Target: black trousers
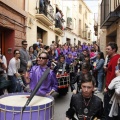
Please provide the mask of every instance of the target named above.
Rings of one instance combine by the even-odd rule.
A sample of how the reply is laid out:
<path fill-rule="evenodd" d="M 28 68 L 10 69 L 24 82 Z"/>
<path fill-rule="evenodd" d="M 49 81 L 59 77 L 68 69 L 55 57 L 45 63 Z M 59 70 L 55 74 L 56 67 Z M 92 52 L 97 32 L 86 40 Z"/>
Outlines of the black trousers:
<path fill-rule="evenodd" d="M 109 103 L 111 99 L 113 94 L 114 94 L 113 90 L 112 92 L 108 92 L 104 93 L 104 109 L 105 117 L 106 119 L 104 120 L 120 120 L 120 115 L 112 117 L 109 117 L 109 113 L 112 105 L 110 104 Z M 120 113 L 120 106 L 119 108 L 119 115 Z"/>

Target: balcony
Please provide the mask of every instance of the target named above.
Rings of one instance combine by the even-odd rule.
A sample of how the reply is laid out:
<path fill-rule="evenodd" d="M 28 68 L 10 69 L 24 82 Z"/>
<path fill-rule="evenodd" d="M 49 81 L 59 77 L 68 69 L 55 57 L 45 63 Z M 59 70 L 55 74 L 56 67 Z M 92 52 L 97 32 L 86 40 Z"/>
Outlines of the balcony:
<path fill-rule="evenodd" d="M 94 31 L 98 31 L 98 26 L 96 25 L 94 25 Z"/>
<path fill-rule="evenodd" d="M 62 35 L 63 33 L 63 31 L 59 28 L 54 28 L 54 30 L 57 34 Z"/>
<path fill-rule="evenodd" d="M 114 0 L 114 5 L 115 11 L 120 11 L 120 0 Z"/>
<path fill-rule="evenodd" d="M 118 9 L 120 5 L 119 3 L 116 7 L 115 1 L 116 3 L 116 0 L 112 1 L 114 0 L 102 0 L 101 5 L 101 28 L 103 29 L 104 28 L 108 28 L 110 26 L 116 21 L 120 18 L 120 12 L 116 9 Z"/>
<path fill-rule="evenodd" d="M 58 17 L 58 21 L 56 18 L 56 21 L 54 31 L 59 34 L 61 35 L 63 32 L 63 28 L 64 30 L 63 25 L 63 19 L 59 18 Z"/>
<path fill-rule="evenodd" d="M 98 36 L 98 31 L 95 31 L 95 36 Z"/>
<path fill-rule="evenodd" d="M 87 40 L 87 31 L 82 31 L 83 33 L 82 38 Z"/>
<path fill-rule="evenodd" d="M 66 28 L 72 30 L 73 28 L 72 18 L 71 17 L 67 17 L 67 23 Z"/>
<path fill-rule="evenodd" d="M 96 24 L 98 23 L 94 24 L 94 28 L 95 34 L 97 37 L 98 29 L 98 24 Z"/>
<path fill-rule="evenodd" d="M 48 5 L 46 2 L 45 7 L 40 6 L 40 10 L 39 8 L 36 15 L 35 15 L 37 19 L 41 21 L 43 23 L 48 26 L 53 26 L 54 16 L 53 15 L 54 11 L 53 7 L 49 4 Z"/>
<path fill-rule="evenodd" d="M 82 29 L 80 28 L 79 27 L 78 34 L 81 38 L 82 36 Z"/>

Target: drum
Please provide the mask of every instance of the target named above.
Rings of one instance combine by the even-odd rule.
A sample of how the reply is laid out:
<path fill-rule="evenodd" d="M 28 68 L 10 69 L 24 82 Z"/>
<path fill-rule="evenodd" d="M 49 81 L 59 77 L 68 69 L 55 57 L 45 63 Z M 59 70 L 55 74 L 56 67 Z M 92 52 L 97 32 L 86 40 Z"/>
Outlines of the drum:
<path fill-rule="evenodd" d="M 30 95 L 29 93 L 15 93 L 11 94 L 0 96 L 0 120 L 53 120 L 54 110 L 54 101 L 53 97 L 49 96 L 51 97 L 43 97 L 35 95 L 28 106 L 25 109 L 23 113 L 22 114 L 22 109 L 28 99 Z"/>
<path fill-rule="evenodd" d="M 58 80 L 58 88 L 64 88 L 68 87 L 70 82 L 69 75 L 68 73 L 64 73 L 63 75 L 61 74 L 57 74 L 56 77 Z"/>

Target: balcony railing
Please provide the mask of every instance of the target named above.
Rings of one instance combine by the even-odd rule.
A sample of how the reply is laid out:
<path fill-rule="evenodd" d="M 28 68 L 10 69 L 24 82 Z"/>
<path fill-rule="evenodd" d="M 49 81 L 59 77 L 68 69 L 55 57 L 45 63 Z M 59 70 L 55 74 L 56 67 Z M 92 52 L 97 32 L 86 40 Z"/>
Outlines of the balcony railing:
<path fill-rule="evenodd" d="M 54 19 L 54 8 L 50 5 L 48 5 L 47 10 L 47 16 L 53 23 Z"/>
<path fill-rule="evenodd" d="M 56 19 L 54 31 L 60 35 L 63 34 L 63 28 L 64 30 L 63 26 L 63 24 L 62 20 L 64 19 L 58 18 L 58 20 Z"/>
<path fill-rule="evenodd" d="M 58 18 L 58 21 L 56 18 L 55 27 L 55 28 L 59 28 L 59 29 L 63 30 L 63 24 L 62 20 L 64 19 Z"/>
<path fill-rule="evenodd" d="M 94 25 L 94 31 L 98 31 L 98 25 Z"/>
<path fill-rule="evenodd" d="M 83 36 L 81 36 L 85 39 L 87 39 L 87 31 L 81 31 L 83 32 Z"/>
<path fill-rule="evenodd" d="M 98 31 L 95 31 L 95 36 L 98 36 Z"/>
<path fill-rule="evenodd" d="M 116 5 L 116 0 L 102 0 L 101 5 L 101 28 L 105 28 L 111 26 L 116 20 L 120 18 L 120 13 L 118 9 L 118 11 L 114 8 L 118 7 L 117 8 L 120 6 L 120 2 L 117 0 L 118 1 Z"/>
<path fill-rule="evenodd" d="M 82 36 L 82 29 L 80 27 L 78 31 L 79 33 L 78 32 L 79 36 L 83 37 Z"/>
<path fill-rule="evenodd" d="M 114 0 L 114 9 L 120 11 L 120 0 Z"/>
<path fill-rule="evenodd" d="M 54 10 L 52 6 L 47 2 L 42 6 L 41 4 L 37 12 L 36 17 L 38 19 L 45 24 L 49 26 L 52 26 L 53 25 L 54 17 Z"/>

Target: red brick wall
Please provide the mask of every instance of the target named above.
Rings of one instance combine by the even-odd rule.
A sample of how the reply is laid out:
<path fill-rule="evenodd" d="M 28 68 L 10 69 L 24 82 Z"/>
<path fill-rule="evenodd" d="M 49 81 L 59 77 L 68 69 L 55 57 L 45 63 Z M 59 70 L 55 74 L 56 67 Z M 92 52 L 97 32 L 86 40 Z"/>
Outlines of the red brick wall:
<path fill-rule="evenodd" d="M 5 51 L 5 55 L 6 55 L 8 62 L 13 56 L 13 54 L 8 53 L 8 48 L 12 48 L 12 52 L 13 52 L 15 48 L 20 48 L 21 44 L 21 41 L 26 39 L 26 33 L 25 20 L 25 16 L 13 9 L 0 2 L 0 16 L 3 16 L 1 17 L 0 18 L 0 26 L 4 27 L 3 28 L 2 30 L 4 33 L 4 38 L 5 46 L 1 46 L 4 47 Z M 23 6 L 24 0 L 11 0 L 13 3 L 14 1 L 17 6 L 19 3 L 18 9 L 19 7 L 24 8 L 24 4 Z"/>

